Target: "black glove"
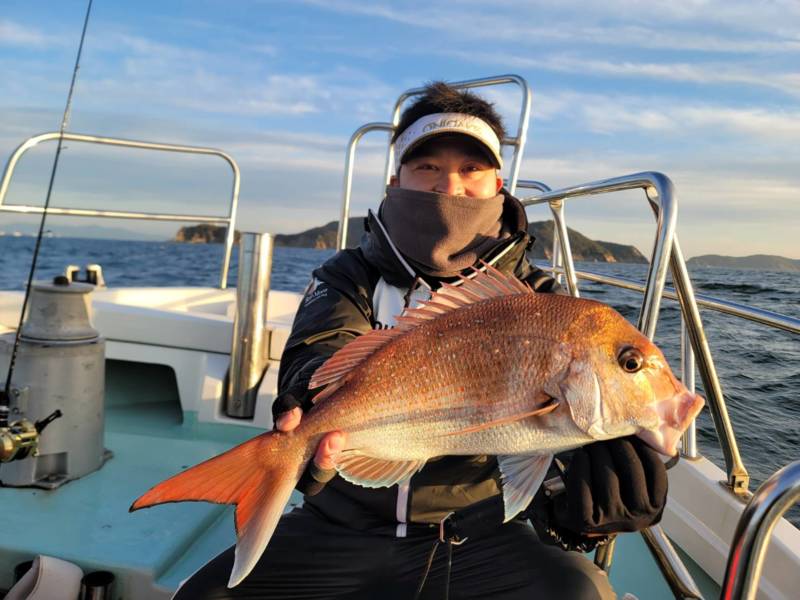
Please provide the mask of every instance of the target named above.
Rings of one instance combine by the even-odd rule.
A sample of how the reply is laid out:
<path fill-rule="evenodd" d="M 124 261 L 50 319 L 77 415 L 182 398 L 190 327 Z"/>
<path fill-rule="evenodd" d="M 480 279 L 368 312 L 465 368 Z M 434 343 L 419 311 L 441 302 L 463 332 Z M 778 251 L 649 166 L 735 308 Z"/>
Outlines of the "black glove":
<path fill-rule="evenodd" d="M 560 455 L 557 463 L 566 467 L 561 469 L 565 485 L 565 491 L 550 498 L 544 489 L 538 493 L 528 512 L 534 526 L 542 539 L 568 550 L 589 551 L 606 542 L 609 534 L 627 531 L 637 531 L 655 524 L 661 519 L 667 496 L 667 480 L 666 469 L 659 454 L 637 438 L 632 436 L 595 443 L 578 449 L 567 455 Z M 560 469 L 552 468 L 547 479 L 558 473 Z"/>
<path fill-rule="evenodd" d="M 573 453 L 565 478 L 566 493 L 555 499 L 555 516 L 559 525 L 581 535 L 637 531 L 660 522 L 666 501 L 668 484 L 666 468 L 659 454 L 637 437 L 630 436 L 596 443 L 578 449 Z"/>
<path fill-rule="evenodd" d="M 320 492 L 325 486 L 337 473 L 335 469 L 326 470 L 319 467 L 311 460 L 294 488 L 306 496 L 313 496 Z M 273 423 L 275 423 L 280 415 L 297 407 L 301 408 L 304 412 L 310 408 L 312 394 L 303 385 L 278 395 L 272 404 Z"/>
<path fill-rule="evenodd" d="M 303 408 L 304 404 L 303 399 L 304 394 L 301 390 L 298 394 L 298 390 L 290 390 L 278 395 L 273 402 L 272 406 L 273 426 L 273 430 L 280 415 L 297 407 Z"/>

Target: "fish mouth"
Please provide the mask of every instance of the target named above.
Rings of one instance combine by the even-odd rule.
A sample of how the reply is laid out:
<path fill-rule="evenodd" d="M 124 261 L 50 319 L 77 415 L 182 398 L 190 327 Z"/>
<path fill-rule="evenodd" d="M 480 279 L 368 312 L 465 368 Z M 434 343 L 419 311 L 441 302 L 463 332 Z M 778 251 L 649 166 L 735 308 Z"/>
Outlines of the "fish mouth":
<path fill-rule="evenodd" d="M 678 441 L 703 408 L 705 401 L 702 397 L 686 390 L 657 405 L 657 409 L 660 419 L 660 425 L 654 429 L 643 429 L 636 435 L 656 451 L 667 456 L 674 456 L 677 452 Z"/>

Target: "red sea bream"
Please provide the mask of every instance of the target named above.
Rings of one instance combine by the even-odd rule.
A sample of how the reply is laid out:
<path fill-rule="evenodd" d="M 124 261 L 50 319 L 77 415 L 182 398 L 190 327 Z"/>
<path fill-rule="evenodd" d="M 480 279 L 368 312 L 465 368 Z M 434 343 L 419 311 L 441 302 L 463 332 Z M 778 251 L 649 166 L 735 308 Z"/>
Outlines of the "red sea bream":
<path fill-rule="evenodd" d="M 434 456 L 496 454 L 501 472 L 506 521 L 525 509 L 540 485 L 554 453 L 604 439 L 636 434 L 663 454 L 674 455 L 678 438 L 703 407 L 703 398 L 689 392 L 671 372 L 660 350 L 613 309 L 599 302 L 537 292 L 489 267 L 457 285 L 447 285 L 420 307 L 406 311 L 394 329 L 377 330 L 357 338 L 334 355 L 313 375 L 310 388 L 324 387 L 314 400 L 315 405 L 292 433 L 267 432 L 155 486 L 132 504 L 134 510 L 168 502 L 192 500 L 236 504 L 237 549 L 229 586 L 235 586 L 249 573 L 266 547 L 296 483 L 325 433 L 339 430 L 347 433 L 346 447 L 336 458 L 337 472 L 348 481 L 367 487 L 391 486 L 409 478 Z"/>

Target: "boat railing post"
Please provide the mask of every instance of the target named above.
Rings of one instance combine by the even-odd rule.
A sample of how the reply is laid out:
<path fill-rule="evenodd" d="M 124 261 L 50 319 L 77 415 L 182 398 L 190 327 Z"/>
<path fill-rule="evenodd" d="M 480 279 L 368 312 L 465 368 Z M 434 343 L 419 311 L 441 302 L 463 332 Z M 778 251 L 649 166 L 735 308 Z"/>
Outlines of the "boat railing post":
<path fill-rule="evenodd" d="M 742 461 L 732 424 L 728 412 L 721 386 L 701 319 L 686 265 L 677 237 L 673 241 L 673 248 L 670 261 L 673 281 L 683 317 L 686 319 L 687 330 L 699 372 L 703 381 L 704 390 L 715 428 L 726 463 L 727 485 L 737 496 L 744 497 L 748 496 L 749 475 Z"/>
<path fill-rule="evenodd" d="M 691 392 L 695 393 L 695 364 L 694 355 L 688 335 L 685 318 L 681 314 L 681 332 L 680 336 L 681 356 L 681 380 L 684 386 Z M 681 456 L 688 459 L 694 459 L 698 458 L 696 431 L 696 418 L 690 425 L 683 435 L 681 445 Z"/>
<path fill-rule="evenodd" d="M 566 231 L 564 208 L 563 202 L 557 201 L 549 204 L 550 208 L 554 213 L 554 226 L 551 255 L 552 274 L 557 283 L 561 284 L 563 275 L 567 275 L 568 283 L 568 288 L 572 294 L 573 286 L 575 291 L 574 296 L 578 297 L 577 286 L 577 279 L 574 275 L 575 272 L 568 238 L 566 245 L 568 252 L 565 264 L 565 255 L 562 251 L 563 246 L 560 233 L 562 223 Z M 517 184 L 518 188 L 536 190 L 547 193 L 553 190 L 543 182 L 532 180 L 519 180 Z M 569 272 L 574 274 L 570 281 Z M 569 283 L 571 281 L 574 286 Z"/>
<path fill-rule="evenodd" d="M 695 581 L 677 553 L 660 525 L 655 525 L 640 531 L 648 548 L 663 574 L 666 582 L 677 599 L 702 599 L 703 597 Z"/>
<path fill-rule="evenodd" d="M 237 281 L 236 308 L 233 330 L 230 368 L 228 380 L 225 411 L 228 416 L 239 418 L 253 418 L 258 389 L 268 358 L 269 333 L 266 325 L 268 298 L 273 248 L 273 236 L 268 234 L 242 232 L 239 243 L 239 255 Z"/>
<path fill-rule="evenodd" d="M 550 208 L 554 219 L 554 244 L 557 239 L 559 246 L 559 258 L 562 264 L 564 271 L 567 285 L 570 295 L 576 298 L 580 296 L 578 288 L 577 279 L 575 272 L 574 262 L 565 219 L 564 206 L 564 200 L 556 200 L 549 203 Z"/>
<path fill-rule="evenodd" d="M 779 470 L 760 486 L 748 503 L 741 516 L 732 541 L 720 599 L 755 600 L 768 544 L 773 530 L 778 521 L 786 511 L 800 500 L 800 461 L 796 461 Z"/>
<path fill-rule="evenodd" d="M 536 197 L 522 199 L 523 205 L 549 203 L 559 235 L 568 287 L 573 295 L 577 295 L 577 279 L 572 258 L 563 210 L 563 202 L 569 198 L 592 195 L 637 188 L 643 189 L 656 217 L 656 232 L 641 309 L 636 327 L 652 341 L 655 335 L 661 300 L 664 294 L 667 273 L 671 266 L 674 273 L 676 261 L 683 261 L 677 249 L 677 260 L 672 248 L 677 248 L 677 239 L 675 233 L 678 203 L 673 184 L 667 176 L 657 172 L 643 172 L 548 192 Z M 679 598 L 700 598 L 696 584 L 659 526 L 657 525 L 642 533 L 655 558 L 669 586 Z M 595 555 L 595 563 L 608 572 L 612 564 L 616 540 L 614 536 Z M 694 299 L 690 292 L 681 304 L 684 311 Z M 698 319 L 691 324 L 703 328 Z M 674 274 L 674 278 L 678 279 L 680 275 Z"/>

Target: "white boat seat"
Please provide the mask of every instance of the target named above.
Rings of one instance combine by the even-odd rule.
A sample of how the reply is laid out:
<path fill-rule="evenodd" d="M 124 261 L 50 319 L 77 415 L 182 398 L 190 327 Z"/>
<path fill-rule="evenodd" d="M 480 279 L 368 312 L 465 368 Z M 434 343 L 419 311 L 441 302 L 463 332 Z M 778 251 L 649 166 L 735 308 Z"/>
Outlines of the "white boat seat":
<path fill-rule="evenodd" d="M 95 291 L 92 296 L 94 326 L 108 340 L 224 354 L 230 354 L 235 297 L 235 290 L 222 290 L 215 288 L 119 288 Z M 270 333 L 269 359 L 278 361 L 290 332 L 294 314 L 301 295 L 287 292 L 273 291 L 269 295 L 268 326 Z"/>

